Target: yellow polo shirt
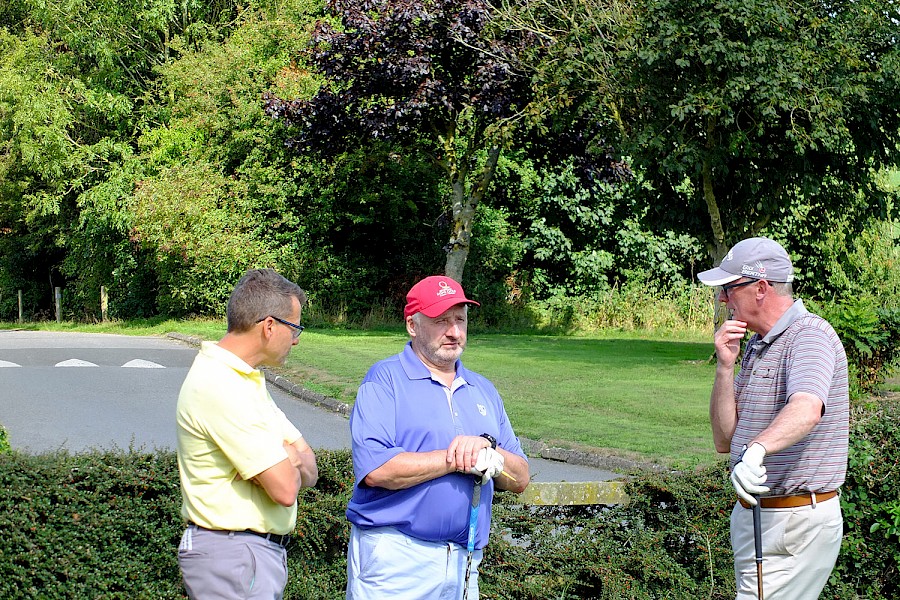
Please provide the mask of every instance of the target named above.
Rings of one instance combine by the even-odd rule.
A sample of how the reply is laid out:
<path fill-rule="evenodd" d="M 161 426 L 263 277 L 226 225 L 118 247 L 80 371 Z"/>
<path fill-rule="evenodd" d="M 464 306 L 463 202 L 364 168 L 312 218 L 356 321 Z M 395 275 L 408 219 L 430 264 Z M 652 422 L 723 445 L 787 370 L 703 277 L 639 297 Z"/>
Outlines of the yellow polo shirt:
<path fill-rule="evenodd" d="M 204 342 L 182 386 L 177 403 L 177 456 L 183 501 L 181 513 L 185 519 L 204 528 L 241 531 L 246 529 L 277 534 L 291 533 L 296 523 L 297 505 L 286 507 L 273 501 L 262 487 L 250 481 L 254 476 L 288 458 L 282 442 L 293 443 L 303 436 L 275 404 L 266 388 L 264 374 L 213 342 Z"/>

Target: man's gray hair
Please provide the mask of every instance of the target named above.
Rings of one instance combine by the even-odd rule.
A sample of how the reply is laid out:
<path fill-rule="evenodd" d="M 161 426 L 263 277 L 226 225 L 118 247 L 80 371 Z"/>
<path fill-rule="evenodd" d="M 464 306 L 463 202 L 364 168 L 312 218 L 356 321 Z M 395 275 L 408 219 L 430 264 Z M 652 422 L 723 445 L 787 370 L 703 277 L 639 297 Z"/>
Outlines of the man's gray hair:
<path fill-rule="evenodd" d="M 771 286 L 775 292 L 777 296 L 783 296 L 792 297 L 793 295 L 792 282 L 769 282 Z"/>
<path fill-rule="evenodd" d="M 284 319 L 289 317 L 293 307 L 292 299 L 297 298 L 302 307 L 308 299 L 305 292 L 296 284 L 288 280 L 272 269 L 253 269 L 246 272 L 235 287 L 230 297 L 227 308 L 227 331 L 239 333 L 249 330 L 259 321 L 269 316 L 274 316 Z"/>

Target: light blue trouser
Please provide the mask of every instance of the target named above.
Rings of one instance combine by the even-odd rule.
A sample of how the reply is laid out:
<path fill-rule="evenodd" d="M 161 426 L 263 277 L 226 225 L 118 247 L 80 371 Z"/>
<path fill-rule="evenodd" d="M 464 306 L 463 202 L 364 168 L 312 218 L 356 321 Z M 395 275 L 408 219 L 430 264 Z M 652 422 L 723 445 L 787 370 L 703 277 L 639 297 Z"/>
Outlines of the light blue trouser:
<path fill-rule="evenodd" d="M 191 525 L 184 531 L 178 552 L 178 560 L 186 590 L 189 598 L 203 600 L 224 599 L 281 600 L 287 579 L 286 550 L 279 545 L 256 535 L 241 532 L 213 531 Z"/>
<path fill-rule="evenodd" d="M 352 525 L 348 554 L 348 584 L 346 592 L 346 600 L 462 600 L 467 558 L 466 548 L 451 542 L 428 542 L 409 537 L 390 527 L 363 529 Z M 469 581 L 468 600 L 478 600 L 478 568 L 483 554 L 481 550 L 474 551 Z"/>
<path fill-rule="evenodd" d="M 781 509 L 761 508 L 763 592 L 766 600 L 816 600 L 828 580 L 840 550 L 843 528 L 843 522 L 839 499 L 835 497 L 816 505 Z M 735 570 L 738 600 L 755 600 L 758 592 L 752 510 L 744 508 L 737 502 L 731 516 L 731 541 L 735 559 Z"/>

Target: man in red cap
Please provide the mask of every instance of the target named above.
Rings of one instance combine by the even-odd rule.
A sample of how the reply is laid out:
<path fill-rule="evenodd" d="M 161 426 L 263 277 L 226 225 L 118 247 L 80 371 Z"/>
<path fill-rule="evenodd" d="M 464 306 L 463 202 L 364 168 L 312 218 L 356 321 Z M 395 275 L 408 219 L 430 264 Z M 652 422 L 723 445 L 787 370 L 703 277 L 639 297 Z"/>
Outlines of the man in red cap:
<path fill-rule="evenodd" d="M 350 420 L 355 486 L 346 514 L 352 525 L 348 557 L 347 599 L 418 598 L 477 599 L 477 575 L 483 547 L 487 544 L 490 527 L 491 502 L 494 488 L 523 492 L 530 479 L 528 463 L 508 419 L 502 401 L 494 386 L 485 378 L 465 368 L 459 359 L 466 345 L 468 304 L 479 305 L 466 297 L 461 285 L 447 276 L 429 276 L 410 289 L 404 313 L 410 339 L 402 353 L 381 361 L 370 368 L 359 389 Z"/>

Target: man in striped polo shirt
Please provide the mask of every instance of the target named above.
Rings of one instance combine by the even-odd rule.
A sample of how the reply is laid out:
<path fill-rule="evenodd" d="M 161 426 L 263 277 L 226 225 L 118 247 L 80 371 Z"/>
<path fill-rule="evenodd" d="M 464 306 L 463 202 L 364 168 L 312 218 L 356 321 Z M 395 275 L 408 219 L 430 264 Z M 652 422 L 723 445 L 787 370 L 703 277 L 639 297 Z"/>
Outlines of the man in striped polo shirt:
<path fill-rule="evenodd" d="M 764 588 L 766 600 L 815 600 L 827 582 L 840 550 L 843 522 L 837 491 L 845 480 L 849 432 L 849 390 L 846 354 L 834 330 L 824 319 L 808 312 L 801 301 L 792 299 L 793 266 L 787 253 L 778 243 L 766 238 L 749 238 L 736 244 L 717 267 L 698 274 L 701 283 L 720 287 L 718 298 L 733 313 L 714 334 L 717 369 L 709 407 L 716 450 L 731 455 L 731 480 L 739 497 L 731 516 L 731 532 L 738 600 L 757 597 L 757 582 L 752 513 L 751 509 L 760 497 Z M 733 369 L 747 329 L 755 332 L 746 345 L 738 375 Z"/>

